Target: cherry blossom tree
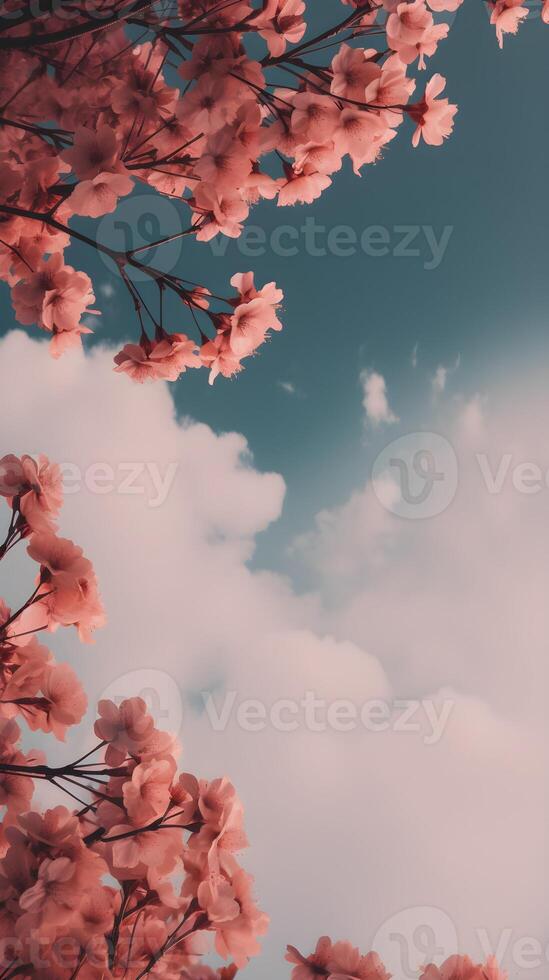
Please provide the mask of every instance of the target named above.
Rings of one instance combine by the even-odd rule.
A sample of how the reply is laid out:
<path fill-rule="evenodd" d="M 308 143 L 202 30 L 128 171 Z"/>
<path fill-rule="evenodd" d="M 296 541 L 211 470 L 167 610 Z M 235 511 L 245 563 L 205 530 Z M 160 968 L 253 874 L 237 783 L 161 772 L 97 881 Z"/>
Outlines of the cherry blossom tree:
<path fill-rule="evenodd" d="M 416 79 L 449 31 L 448 17 L 463 0 L 347 0 L 322 3 L 331 13 L 331 24 L 319 33 L 307 30 L 306 0 L 89 0 L 41 5 L 37 0 L 2 0 L 0 19 L 0 276 L 10 287 L 16 318 L 23 325 L 35 324 L 50 335 L 51 353 L 56 357 L 90 333 L 95 300 L 90 276 L 66 263 L 65 252 L 72 240 L 84 243 L 107 259 L 119 273 L 135 310 L 138 335 L 115 356 L 115 369 L 139 382 L 149 379 L 175 380 L 190 367 L 208 367 L 211 378 L 234 375 L 280 324 L 277 313 L 283 295 L 273 282 L 256 289 L 251 272 L 233 277 L 234 294 L 214 297 L 206 285 L 185 280 L 182 268 L 166 272 L 145 262 L 147 246 L 117 250 L 82 231 L 78 217 L 97 219 L 113 211 L 138 183 L 178 204 L 181 231 L 156 239 L 156 248 L 186 236 L 205 243 L 218 234 L 237 239 L 253 204 L 268 198 L 281 207 L 313 202 L 328 188 L 348 157 L 356 174 L 380 158 L 406 119 L 412 126 L 412 142 L 438 146 L 451 134 L 456 107 L 444 96 L 445 78 L 435 73 L 424 85 Z M 505 33 L 515 33 L 529 10 L 518 0 L 487 0 L 500 45 Z M 178 313 L 166 313 L 166 293 L 176 297 Z M 542 18 L 549 22 L 549 0 L 544 0 Z M 153 285 L 146 297 L 143 281 Z"/>
<path fill-rule="evenodd" d="M 57 520 L 62 502 L 61 471 L 45 457 L 8 455 L 0 460 L 0 493 L 9 507 L 8 531 L 0 548 L 0 560 L 6 560 L 14 548 L 22 544 L 38 569 L 27 598 L 12 609 L 0 598 L 0 980 L 19 977 L 47 980 L 140 980 L 144 977 L 231 980 L 259 950 L 258 938 L 267 930 L 268 918 L 254 903 L 251 879 L 236 857 L 247 846 L 242 805 L 228 778 L 205 781 L 178 769 L 176 736 L 157 729 L 142 698 L 99 702 L 94 729 L 95 743 L 77 758 L 59 765 L 48 764 L 42 750 L 22 748 L 20 724 L 64 741 L 67 730 L 81 722 L 87 709 L 87 697 L 73 669 L 57 662 L 37 635 L 73 627 L 84 644 L 106 620 L 93 567 L 78 545 L 57 535 Z M 287 960 L 293 964 L 292 980 L 329 977 L 333 980 L 390 980 L 377 954 L 362 955 L 346 941 L 334 944 L 324 936 L 309 957 L 288 946 Z M 427 965 L 422 980 L 506 980 L 493 960 L 477 967 L 466 957 L 454 957 L 441 967 Z M 35 786 L 46 784 L 63 799 L 45 811 Z M 228 964 L 216 970 L 203 964 L 202 957 L 213 945 L 216 953 Z"/>

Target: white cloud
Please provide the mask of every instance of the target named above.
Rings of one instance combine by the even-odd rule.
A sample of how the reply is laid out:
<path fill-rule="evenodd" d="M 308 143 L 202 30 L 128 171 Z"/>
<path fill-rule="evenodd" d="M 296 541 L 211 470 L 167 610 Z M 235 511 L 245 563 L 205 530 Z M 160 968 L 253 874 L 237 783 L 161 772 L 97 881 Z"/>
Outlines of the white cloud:
<path fill-rule="evenodd" d="M 416 342 L 412 351 L 411 358 L 411 364 L 414 369 L 417 367 L 418 361 L 419 344 Z"/>
<path fill-rule="evenodd" d="M 441 393 L 445 389 L 448 373 L 448 369 L 445 367 L 439 364 L 432 379 L 432 388 L 435 393 Z"/>
<path fill-rule="evenodd" d="M 448 377 L 460 367 L 461 358 L 459 354 L 453 364 L 449 366 L 439 365 L 436 370 L 431 380 L 431 385 L 434 397 L 440 394 L 445 390 L 448 379 Z"/>
<path fill-rule="evenodd" d="M 111 371 L 112 350 L 50 360 L 45 346 L 15 332 L 0 342 L 0 415 L 5 451 L 42 451 L 87 473 L 94 463 L 109 464 L 119 485 L 120 464 L 149 463 L 136 484 L 144 493 L 95 492 L 88 486 L 66 498 L 61 531 L 81 543 L 96 565 L 110 621 L 93 648 L 84 651 L 66 631 L 52 638 L 51 647 L 74 662 L 94 700 L 112 683 L 121 694 L 153 686 L 160 720 L 182 716 L 183 765 L 206 775 L 229 774 L 245 801 L 252 849 L 245 859 L 273 924 L 263 957 L 248 968 L 250 980 L 289 975 L 281 959 L 286 941 L 307 947 L 322 933 L 349 938 L 366 948 L 382 923 L 407 908 L 429 906 L 436 927 L 441 909 L 463 950 L 479 957 L 482 929 L 496 942 L 506 928 L 513 932 L 502 957 L 515 980 L 543 980 L 547 968 L 518 969 L 513 944 L 526 935 L 547 942 L 544 808 L 548 618 L 546 545 L 540 530 L 549 520 L 549 490 L 532 495 L 514 493 L 511 481 L 497 498 L 479 484 L 475 452 L 490 451 L 490 466 L 505 449 L 516 461 L 545 459 L 547 398 L 520 416 L 493 399 L 463 405 L 448 431 L 460 460 L 460 485 L 453 505 L 433 521 L 402 521 L 385 510 L 367 485 L 338 508 L 324 511 L 294 546 L 316 579 L 315 593 L 302 595 L 281 575 L 248 567 L 257 536 L 280 516 L 285 487 L 281 476 L 257 472 L 241 434 L 217 435 L 205 425 L 177 418 L 167 386 L 134 386 Z M 226 731 L 216 732 L 201 705 L 200 690 L 213 690 L 217 704 L 227 691 L 269 706 L 279 698 L 298 700 L 309 690 L 325 701 L 417 698 L 454 704 L 447 727 L 438 744 L 426 745 L 420 731 L 313 732 L 302 724 L 297 731 L 245 731 L 232 714 Z M 174 462 L 178 468 L 163 503 L 151 508 L 152 472 L 166 474 Z M 380 954 L 394 958 L 398 943 L 387 938 Z M 393 933 L 407 934 L 401 916 Z"/>
<path fill-rule="evenodd" d="M 381 423 L 392 424 L 400 421 L 389 406 L 385 379 L 378 372 L 365 370 L 359 375 L 363 390 L 363 404 L 366 414 L 366 419 L 375 426 Z"/>
<path fill-rule="evenodd" d="M 296 386 L 292 382 L 286 381 L 279 381 L 278 384 L 280 388 L 290 395 L 295 395 L 297 391 Z"/>

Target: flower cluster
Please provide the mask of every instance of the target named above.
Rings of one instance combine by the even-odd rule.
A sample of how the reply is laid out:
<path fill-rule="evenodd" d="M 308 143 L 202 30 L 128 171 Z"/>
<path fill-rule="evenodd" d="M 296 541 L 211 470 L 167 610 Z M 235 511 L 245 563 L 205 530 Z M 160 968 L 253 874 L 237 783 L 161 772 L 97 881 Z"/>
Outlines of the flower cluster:
<path fill-rule="evenodd" d="M 0 38 L 0 276 L 10 285 L 16 318 L 22 325 L 36 324 L 50 335 L 52 355 L 58 356 L 92 330 L 95 297 L 89 276 L 66 263 L 64 253 L 73 238 L 99 250 L 118 269 L 139 318 L 140 336 L 116 356 L 116 368 L 138 382 L 148 379 L 176 380 L 188 367 L 209 367 L 211 377 L 234 374 L 280 324 L 275 311 L 283 296 L 273 283 L 256 292 L 248 275 L 238 276 L 239 301 L 220 299 L 234 311 L 211 312 L 208 288 L 146 264 L 140 257 L 145 247 L 118 251 L 85 234 L 72 219 L 99 218 L 114 211 L 120 198 L 130 194 L 137 181 L 179 203 L 182 231 L 153 243 L 159 246 L 187 234 L 205 242 L 218 234 L 238 238 L 251 207 L 263 198 L 283 206 L 312 202 L 325 190 L 348 157 L 356 174 L 379 159 L 406 117 L 414 124 L 413 141 L 439 146 L 452 130 L 456 107 L 441 97 L 445 81 L 435 74 L 418 100 L 410 101 L 417 83 L 410 73 L 415 64 L 421 71 L 449 30 L 438 12 L 456 9 L 461 0 L 351 0 L 351 11 L 326 30 L 308 37 L 305 0 L 185 0 L 176 14 L 139 0 L 131 19 L 141 29 L 138 44 L 130 43 L 125 26 L 124 0 L 95 0 L 93 17 L 77 3 L 67 12 L 19 16 L 16 1 Z M 154 304 L 146 300 L 136 281 L 135 272 L 158 291 Z M 166 314 L 163 299 L 168 291 L 177 304 Z"/>
<path fill-rule="evenodd" d="M 36 633 L 56 630 L 60 625 L 77 627 L 81 640 L 90 641 L 93 629 L 102 624 L 104 617 L 92 564 L 72 542 L 58 537 L 55 532 L 57 516 L 62 502 L 61 472 L 43 456 L 36 460 L 26 454 L 20 458 L 11 454 L 0 459 L 0 497 L 4 497 L 12 512 L 5 540 L 0 546 L 0 559 L 4 558 L 18 542 L 26 541 L 28 553 L 39 565 L 35 584 L 27 600 L 13 610 L 0 597 L 0 760 L 10 768 L 0 774 L 0 806 L 6 809 L 0 828 L 0 846 L 4 843 L 6 828 L 16 822 L 18 815 L 27 809 L 32 797 L 32 781 L 19 774 L 21 767 L 42 764 L 41 753 L 24 754 L 19 747 L 20 731 L 17 720 L 24 720 L 30 729 L 53 733 L 56 738 L 64 740 L 67 728 L 80 722 L 87 708 L 87 699 L 75 673 L 67 664 L 58 664 L 47 647 L 38 642 Z"/>
<path fill-rule="evenodd" d="M 125 373 L 137 383 L 157 379 L 174 381 L 188 368 L 209 367 L 210 385 L 219 374 L 229 378 L 242 369 L 241 359 L 254 353 L 266 339 L 270 329 L 281 330 L 282 326 L 276 313 L 283 296 L 275 283 L 268 283 L 259 290 L 255 289 L 252 272 L 232 276 L 231 283 L 238 291 L 238 298 L 229 298 L 223 302 L 232 312 L 210 312 L 208 294 L 205 289 L 188 294 L 188 301 L 208 316 L 215 332 L 212 340 L 202 333 L 202 344 L 199 348 L 186 334 L 167 332 L 162 326 L 157 325 L 154 339 L 150 339 L 143 330 L 138 344 L 126 344 L 115 357 L 116 371 Z"/>
<path fill-rule="evenodd" d="M 4 496 L 11 508 L 11 518 L 6 539 L 0 550 L 0 559 L 20 540 L 28 540 L 27 553 L 40 566 L 31 597 L 13 614 L 3 602 L 0 614 L 0 637 L 11 646 L 26 650 L 33 642 L 30 638 L 33 633 L 43 630 L 55 631 L 60 625 L 77 627 L 80 639 L 84 642 L 91 642 L 93 630 L 104 623 L 104 613 L 98 593 L 97 582 L 91 561 L 84 557 L 82 549 L 69 540 L 56 535 L 56 520 L 62 501 L 62 479 L 59 467 L 51 464 L 45 456 L 40 456 L 38 462 L 28 455 L 19 458 L 11 454 L 0 459 L 0 496 Z M 38 648 L 29 655 L 36 664 L 43 656 Z M 22 676 L 19 670 L 16 677 Z"/>
<path fill-rule="evenodd" d="M 288 946 L 286 960 L 294 965 L 290 980 L 317 980 L 320 976 L 331 980 L 390 980 L 391 975 L 387 972 L 378 955 L 374 951 L 362 956 L 359 950 L 348 942 L 332 942 L 329 937 L 324 936 L 319 939 L 314 952 L 305 957 L 294 946 Z M 485 964 L 476 964 L 467 956 L 453 955 L 439 967 L 433 964 L 426 965 L 420 973 L 419 980 L 507 980 L 507 974 L 500 969 L 494 957 L 490 957 Z"/>
<path fill-rule="evenodd" d="M 62 500 L 61 471 L 47 459 L 9 454 L 0 459 L 0 493 L 12 511 L 6 537 L 0 548 L 1 560 L 22 540 L 40 569 L 29 599 L 13 612 L 0 600 L 0 974 L 66 980 L 78 974 L 84 980 L 188 977 L 197 980 L 232 980 L 237 970 L 259 951 L 258 938 L 266 931 L 267 919 L 254 903 L 251 880 L 235 856 L 248 844 L 243 827 L 243 807 L 227 779 L 204 781 L 177 770 L 175 737 L 157 730 L 142 698 L 131 698 L 117 705 L 110 701 L 99 702 L 94 747 L 74 762 L 52 768 L 39 751 L 22 751 L 19 721 L 64 740 L 67 728 L 81 722 L 88 702 L 74 671 L 67 664 L 57 664 L 48 650 L 37 641 L 36 633 L 74 624 L 83 642 L 105 621 L 93 568 L 78 546 L 55 533 Z M 61 804 L 43 812 L 33 807 L 34 784 L 42 779 L 78 803 L 72 810 Z M 200 964 L 200 955 L 208 950 L 211 935 L 218 954 L 231 964 L 216 972 Z"/>
<path fill-rule="evenodd" d="M 174 739 L 157 730 L 141 698 L 131 698 L 117 706 L 111 701 L 100 702 L 95 732 L 100 741 L 97 747 L 76 762 L 57 770 L 56 780 L 73 788 L 73 795 L 86 792 L 92 800 L 73 812 L 60 805 L 41 814 L 24 808 L 6 831 L 6 853 L 0 864 L 0 897 L 4 910 L 1 926 L 4 943 L 4 964 L 23 967 L 28 975 L 66 980 L 78 966 L 81 978 L 119 978 L 193 976 L 198 957 L 209 949 L 208 934 L 212 934 L 217 952 L 235 965 L 224 975 L 229 978 L 260 950 L 256 939 L 266 931 L 267 920 L 254 903 L 251 880 L 235 857 L 247 843 L 242 824 L 242 807 L 231 784 L 225 778 L 208 782 L 177 771 Z M 97 763 L 88 761 L 95 751 L 103 757 Z"/>
<path fill-rule="evenodd" d="M 0 459 L 0 495 L 5 498 L 12 512 L 6 537 L 0 548 L 0 560 L 19 542 L 26 540 L 28 553 L 39 565 L 34 587 L 26 601 L 13 611 L 0 597 L 0 741 L 3 758 L 20 763 L 22 759 L 18 746 L 19 730 L 14 718 L 23 718 L 31 729 L 51 732 L 59 739 L 64 739 L 67 727 L 80 721 L 86 709 L 86 697 L 72 669 L 66 664 L 57 664 L 49 650 L 37 640 L 36 634 L 42 631 L 55 631 L 60 625 L 77 627 L 81 640 L 89 642 L 94 628 L 102 624 L 104 617 L 92 564 L 74 543 L 55 534 L 56 520 L 62 501 L 61 472 L 42 455 L 36 462 L 32 457 L 8 455 Z M 28 787 L 23 787 L 18 777 L 5 776 L 0 789 L 0 803 L 6 806 L 8 821 L 19 812 L 21 797 L 30 798 Z"/>

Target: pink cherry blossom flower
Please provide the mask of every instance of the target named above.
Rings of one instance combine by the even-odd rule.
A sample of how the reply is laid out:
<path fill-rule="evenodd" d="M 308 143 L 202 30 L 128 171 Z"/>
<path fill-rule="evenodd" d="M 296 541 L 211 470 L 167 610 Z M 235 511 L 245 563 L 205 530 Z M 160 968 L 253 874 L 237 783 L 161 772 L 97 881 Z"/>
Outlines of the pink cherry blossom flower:
<path fill-rule="evenodd" d="M 105 840 L 108 844 L 107 859 L 112 871 L 121 881 L 147 877 L 149 867 L 155 873 L 166 875 L 172 870 L 181 854 L 183 846 L 181 834 L 177 829 L 164 828 L 155 832 L 146 829 L 138 830 L 131 824 L 120 824 L 112 826 Z"/>
<path fill-rule="evenodd" d="M 416 147 L 422 137 L 427 144 L 437 146 L 442 144 L 444 139 L 448 137 L 453 128 L 453 118 L 457 110 L 457 106 L 450 104 L 447 98 L 437 99 L 445 87 L 446 81 L 440 74 L 434 74 L 427 84 L 423 100 L 408 108 L 408 113 L 417 124 L 411 143 Z"/>
<path fill-rule="evenodd" d="M 204 74 L 193 88 L 186 92 L 182 99 L 181 108 L 185 121 L 192 130 L 208 135 L 217 131 L 226 123 L 232 121 L 236 114 L 236 107 L 233 101 L 226 99 L 226 84 L 224 79 L 214 74 Z"/>
<path fill-rule="evenodd" d="M 207 912 L 209 921 L 213 923 L 225 923 L 238 917 L 240 913 L 240 907 L 235 897 L 231 882 L 219 875 L 210 875 L 208 880 L 201 882 L 198 888 L 198 900 L 202 909 Z"/>
<path fill-rule="evenodd" d="M 373 105 L 391 107 L 383 114 L 388 127 L 394 127 L 402 121 L 403 113 L 393 108 L 407 103 L 415 88 L 415 80 L 406 76 L 407 66 L 403 63 L 398 55 L 394 54 L 387 58 L 382 67 L 380 76 L 369 84 L 365 93 L 366 101 Z"/>
<path fill-rule="evenodd" d="M 371 952 L 364 956 L 348 942 L 338 942 L 333 946 L 329 964 L 331 980 L 390 980 L 390 976 L 385 969 L 377 953 Z"/>
<path fill-rule="evenodd" d="M 168 333 L 164 331 L 161 338 L 153 344 L 149 357 L 158 367 L 164 380 L 176 381 L 187 368 L 197 368 L 201 366 L 198 357 L 198 346 L 183 333 Z"/>
<path fill-rule="evenodd" d="M 14 822 L 19 814 L 29 809 L 34 789 L 32 781 L 27 776 L 7 771 L 0 774 L 0 807 L 6 807 L 4 821 L 5 825 Z M 16 748 L 20 735 L 19 726 L 12 720 L 0 716 L 0 758 L 6 765 L 24 765 L 28 763 L 27 757 Z"/>
<path fill-rule="evenodd" d="M 114 211 L 117 205 L 119 197 L 129 194 L 133 187 L 133 181 L 128 177 L 121 174 L 114 174 L 102 172 L 91 179 L 83 180 L 77 184 L 75 189 L 67 200 L 67 204 L 74 214 L 96 218 Z"/>
<path fill-rule="evenodd" d="M 493 4 L 490 22 L 495 26 L 499 47 L 503 49 L 504 34 L 516 34 L 521 23 L 528 15 L 528 8 L 522 5 L 521 0 L 498 0 Z"/>
<path fill-rule="evenodd" d="M 77 547 L 71 540 L 56 537 L 52 532 L 41 532 L 33 535 L 27 550 L 30 556 L 41 564 L 40 583 L 40 594 L 45 596 L 40 602 L 40 611 L 45 611 L 48 618 L 48 629 L 55 630 L 60 625 L 75 625 L 83 642 L 91 642 L 92 631 L 105 623 L 104 611 L 99 597 L 96 578 L 90 561 L 83 556 L 82 548 Z"/>
<path fill-rule="evenodd" d="M 269 329 L 280 330 L 282 327 L 271 305 L 260 296 L 248 302 L 237 306 L 231 319 L 230 342 L 231 349 L 239 358 L 250 354 L 263 342 Z"/>
<path fill-rule="evenodd" d="M 18 457 L 13 454 L 8 454 L 0 459 L 0 495 L 11 499 L 27 489 L 27 478 L 22 461 Z"/>
<path fill-rule="evenodd" d="M 64 740 L 67 728 L 80 722 L 85 713 L 87 706 L 87 698 L 76 674 L 68 664 L 56 664 L 46 673 L 42 686 L 42 695 L 47 703 L 45 708 L 44 721 L 40 726 L 44 731 L 52 731 L 58 739 Z M 31 718 L 29 722 L 30 728 L 34 727 Z"/>
<path fill-rule="evenodd" d="M 34 811 L 20 816 L 19 821 L 26 834 L 30 839 L 40 842 L 57 849 L 64 847 L 73 839 L 78 829 L 78 820 L 65 806 L 56 806 L 40 814 Z"/>
<path fill-rule="evenodd" d="M 262 198 L 270 200 L 275 199 L 281 184 L 280 178 L 275 179 L 265 174 L 254 168 L 250 174 L 246 177 L 240 189 L 242 199 L 248 204 L 255 204 Z"/>
<path fill-rule="evenodd" d="M 114 370 L 119 373 L 126 373 L 133 381 L 141 384 L 147 381 L 158 380 L 162 379 L 162 366 L 150 357 L 150 352 L 152 348 L 151 342 L 142 342 L 138 344 L 127 344 L 115 355 L 114 360 L 116 366 Z"/>
<path fill-rule="evenodd" d="M 468 956 L 456 955 L 450 957 L 439 967 L 431 964 L 425 968 L 421 975 L 420 980 L 485 980 L 482 967 L 474 964 Z"/>
<path fill-rule="evenodd" d="M 89 328 L 80 326 L 80 319 L 84 312 L 94 312 L 88 308 L 95 298 L 91 288 L 91 281 L 85 273 L 75 271 L 72 267 L 64 265 L 62 254 L 55 254 L 40 262 L 37 270 L 17 283 L 12 292 L 12 299 L 14 304 L 16 317 L 20 323 L 27 324 L 36 322 L 40 327 L 55 334 L 64 332 L 71 333 L 76 337 L 83 332 L 90 332 Z"/>
<path fill-rule="evenodd" d="M 355 173 L 359 174 L 362 166 L 366 163 L 374 162 L 379 156 L 383 147 L 396 135 L 395 130 L 388 127 L 385 115 L 379 112 L 365 112 L 352 108 L 345 108 L 341 114 L 339 124 L 334 136 L 335 144 L 341 154 L 348 153 L 352 160 Z"/>
<path fill-rule="evenodd" d="M 83 181 L 91 180 L 101 173 L 123 174 L 126 170 L 120 160 L 120 145 L 116 132 L 113 128 L 105 123 L 98 125 L 96 130 L 83 126 L 77 126 L 75 133 L 72 147 L 63 152 L 62 158 L 69 163 L 76 174 Z"/>
<path fill-rule="evenodd" d="M 305 92 L 296 95 L 293 100 L 294 107 L 291 118 L 292 131 L 301 143 L 313 142 L 320 143 L 331 138 L 338 121 L 339 115 L 338 108 L 330 97 L 314 93 Z"/>
<path fill-rule="evenodd" d="M 214 185 L 219 192 L 229 191 L 239 187 L 251 172 L 251 160 L 246 150 L 235 136 L 232 127 L 227 126 L 210 137 L 207 143 L 205 151 L 194 169 L 203 182 Z"/>
<path fill-rule="evenodd" d="M 319 173 L 309 164 L 305 163 L 299 173 L 291 168 L 285 167 L 286 181 L 280 188 L 277 202 L 278 206 L 290 206 L 299 203 L 309 203 L 318 198 L 321 194 L 332 182 L 329 176 Z"/>
<path fill-rule="evenodd" d="M 214 383 L 216 377 L 220 374 L 225 377 L 230 378 L 243 369 L 240 363 L 240 357 L 231 348 L 228 335 L 224 333 L 220 333 L 213 340 L 207 341 L 200 347 L 200 357 L 203 364 L 210 369 L 209 381 L 210 386 Z"/>
<path fill-rule="evenodd" d="M 74 886 L 75 864 L 67 857 L 60 857 L 52 860 L 46 859 L 41 864 L 36 884 L 23 893 L 18 901 L 22 910 L 37 913 L 41 913 L 44 920 L 53 924 L 61 924 L 70 918 L 74 905 Z"/>
<path fill-rule="evenodd" d="M 90 936 L 107 936 L 111 930 L 117 903 L 116 900 L 117 894 L 113 888 L 102 887 L 85 892 L 80 898 L 77 910 L 77 920 L 73 927 L 76 936 L 81 942 L 86 946 Z M 96 955 L 94 951 L 94 960 Z"/>
<path fill-rule="evenodd" d="M 138 753 L 150 737 L 154 728 L 154 723 L 142 698 L 135 697 L 123 700 L 119 706 L 108 700 L 100 700 L 98 706 L 99 716 L 94 725 L 94 731 L 98 738 L 108 743 L 106 758 L 109 764 L 116 765 L 124 760 L 127 754 L 132 755 Z"/>
<path fill-rule="evenodd" d="M 238 48 L 237 40 L 232 32 L 222 32 L 224 33 L 203 36 L 194 44 L 191 56 L 180 64 L 178 70 L 180 74 L 186 81 L 199 80 L 203 77 L 219 77 L 225 75 L 227 62 L 237 54 Z"/>
<path fill-rule="evenodd" d="M 242 223 L 248 215 L 249 208 L 246 202 L 236 191 L 231 193 L 218 191 L 215 187 L 207 183 L 201 183 L 196 190 L 192 205 L 199 218 L 197 224 L 198 230 L 196 236 L 199 241 L 209 241 L 219 233 L 231 238 L 237 238 L 242 232 Z"/>
<path fill-rule="evenodd" d="M 47 457 L 41 454 L 37 462 L 31 457 L 27 455 L 22 456 L 20 462 L 21 469 L 18 490 L 20 497 L 19 507 L 31 531 L 46 531 L 55 529 L 58 515 L 63 501 L 62 474 L 58 465 L 50 463 Z"/>
<path fill-rule="evenodd" d="M 167 87 L 161 70 L 165 55 L 159 47 L 154 47 L 148 42 L 133 48 L 130 63 L 126 65 L 122 77 L 114 79 L 109 93 L 112 108 L 129 127 L 137 114 L 146 123 L 156 120 L 159 115 L 172 114 L 177 98 L 177 90 Z"/>
<path fill-rule="evenodd" d="M 328 936 L 323 936 L 318 940 L 315 951 L 307 957 L 302 956 L 294 946 L 288 945 L 285 959 L 292 964 L 296 964 L 292 971 L 291 980 L 316 980 L 320 975 L 328 976 L 329 972 L 328 965 L 331 959 L 332 951 L 332 943 Z"/>
<path fill-rule="evenodd" d="M 240 298 L 237 304 L 246 303 L 258 297 L 263 299 L 272 306 L 277 307 L 282 301 L 284 297 L 282 290 L 277 287 L 275 282 L 270 282 L 266 284 L 258 290 L 255 288 L 253 272 L 234 274 L 230 281 L 231 285 L 238 291 Z"/>
<path fill-rule="evenodd" d="M 240 913 L 236 916 L 222 922 L 217 922 L 215 946 L 218 953 L 226 959 L 232 958 L 239 968 L 243 968 L 247 963 L 249 958 L 259 952 L 258 937 L 266 932 L 268 925 L 268 917 L 257 908 L 252 896 L 252 879 L 243 869 L 239 868 L 232 877 L 232 886 L 235 899 L 240 908 Z"/>
<path fill-rule="evenodd" d="M 333 95 L 340 96 L 360 102 L 365 101 L 365 89 L 381 75 L 381 68 L 374 58 L 377 53 L 375 49 L 369 49 L 351 48 L 348 44 L 342 43 L 331 64 L 333 75 L 330 90 Z"/>
<path fill-rule="evenodd" d="M 438 43 L 441 39 L 447 36 L 449 28 L 446 24 L 435 25 L 431 14 L 426 5 L 424 0 L 413 0 L 413 2 L 399 3 L 395 12 L 391 13 L 387 22 L 387 39 L 390 46 L 399 56 L 404 63 L 409 64 L 419 56 L 419 68 L 425 68 L 424 56 L 434 54 Z"/>
<path fill-rule="evenodd" d="M 263 0 L 263 10 L 253 18 L 253 22 L 259 33 L 266 40 L 271 56 L 281 56 L 285 50 L 288 43 L 293 44 L 299 42 L 305 33 L 306 25 L 302 16 L 305 10 L 305 3 L 301 0 Z"/>
<path fill-rule="evenodd" d="M 182 333 L 168 333 L 163 331 L 161 339 L 151 341 L 143 338 L 140 344 L 126 344 L 114 358 L 115 371 L 125 373 L 136 383 L 157 380 L 175 381 L 188 368 L 200 367 L 197 345 Z"/>
<path fill-rule="evenodd" d="M 140 764 L 134 768 L 130 780 L 124 783 L 123 790 L 124 804 L 130 818 L 135 825 L 146 825 L 166 811 L 170 802 L 170 788 L 174 772 L 174 763 L 164 759 Z"/>

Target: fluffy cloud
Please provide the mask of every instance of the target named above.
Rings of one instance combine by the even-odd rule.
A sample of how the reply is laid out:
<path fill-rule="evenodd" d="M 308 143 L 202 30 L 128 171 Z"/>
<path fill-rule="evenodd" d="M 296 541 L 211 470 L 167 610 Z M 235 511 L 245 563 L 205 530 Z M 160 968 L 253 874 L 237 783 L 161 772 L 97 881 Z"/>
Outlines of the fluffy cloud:
<path fill-rule="evenodd" d="M 410 359 L 411 366 L 415 369 L 418 364 L 419 344 L 416 342 L 412 351 Z"/>
<path fill-rule="evenodd" d="M 394 414 L 389 405 L 385 379 L 378 372 L 365 370 L 361 372 L 360 379 L 363 390 L 363 405 L 366 415 L 366 420 L 376 426 L 381 423 L 392 424 L 399 421 L 398 417 Z"/>
<path fill-rule="evenodd" d="M 435 397 L 441 394 L 445 390 L 449 376 L 455 372 L 459 368 L 461 359 L 459 354 L 454 362 L 451 366 L 439 365 L 431 379 L 431 385 L 434 398 Z"/>
<path fill-rule="evenodd" d="M 524 967 L 516 943 L 526 936 L 547 941 L 542 853 L 545 843 L 543 761 L 547 572 L 542 528 L 547 520 L 549 492 L 518 493 L 515 464 L 543 460 L 544 431 L 530 424 L 547 406 L 516 416 L 479 399 L 461 407 L 447 427 L 461 464 L 458 493 L 448 510 L 433 520 L 403 521 L 382 506 L 369 484 L 342 506 L 317 516 L 293 548 L 308 566 L 315 588 L 303 596 L 280 573 L 250 569 L 256 536 L 280 516 L 285 491 L 281 476 L 257 472 L 241 434 L 217 435 L 206 426 L 177 416 L 167 387 L 134 387 L 110 372 L 111 350 L 71 356 L 53 364 L 44 346 L 17 332 L 0 343 L 0 410 L 6 451 L 44 451 L 66 465 L 68 493 L 61 530 L 83 545 L 96 565 L 110 622 L 87 652 L 66 635 L 52 637 L 52 645 L 84 675 L 92 701 L 108 690 L 118 696 L 146 691 L 160 720 L 179 728 L 186 766 L 209 775 L 228 773 L 245 801 L 251 850 L 245 861 L 255 874 L 258 895 L 273 921 L 264 956 L 249 968 L 250 980 L 286 975 L 282 959 L 285 941 L 307 946 L 323 931 L 367 945 L 377 936 L 379 950 L 402 980 L 431 953 L 458 946 L 481 958 L 487 943 L 496 948 L 517 980 L 543 980 L 548 961 Z M 490 474 L 504 489 L 488 493 L 475 453 L 488 453 Z M 503 449 L 513 457 L 505 473 L 497 467 Z"/>

